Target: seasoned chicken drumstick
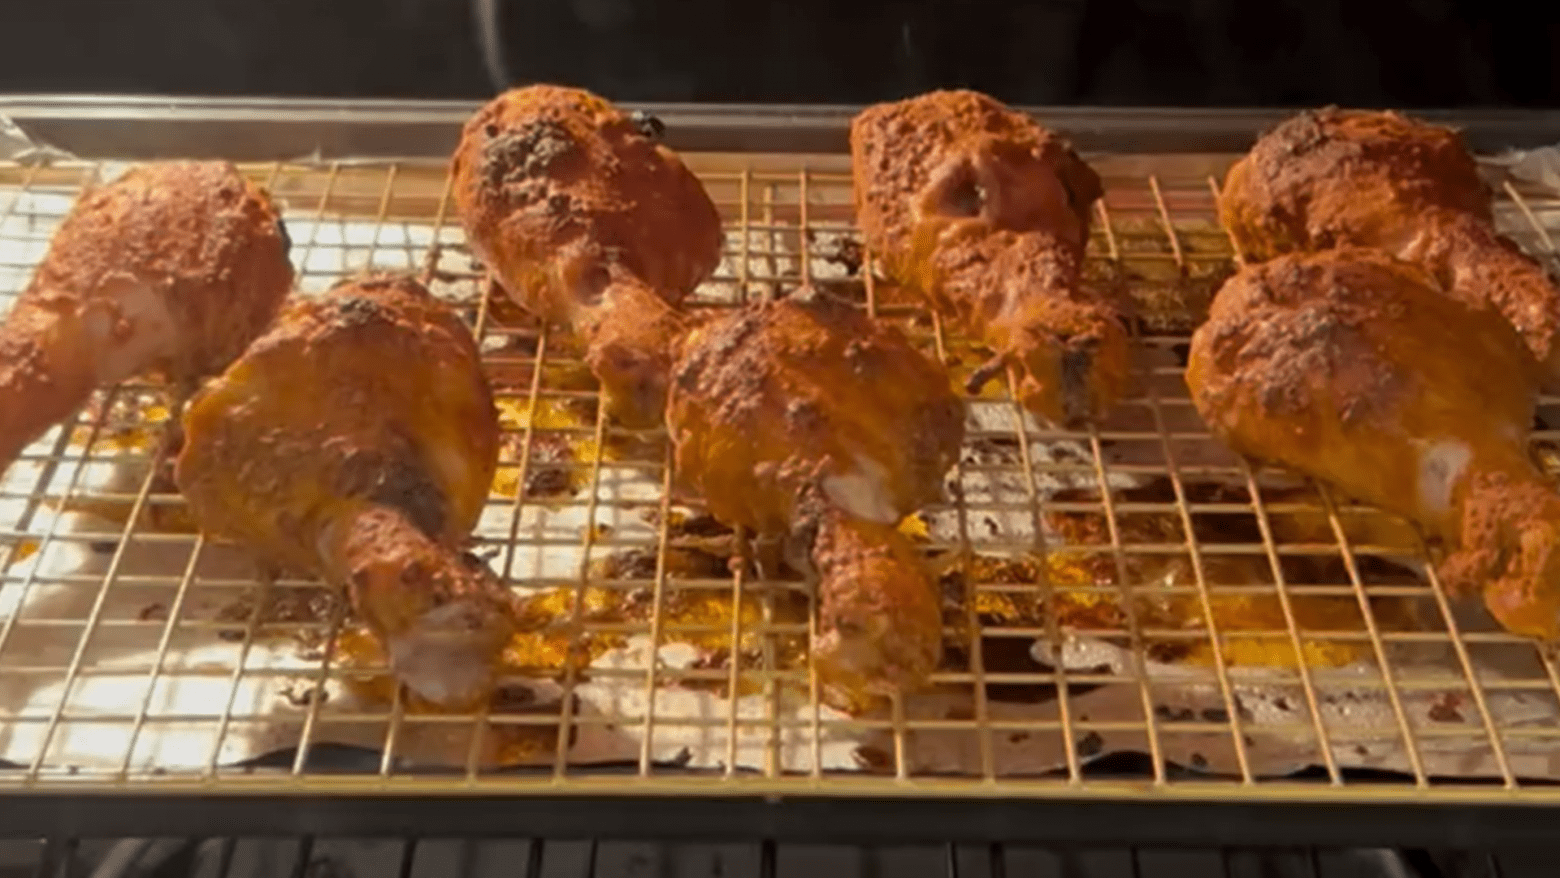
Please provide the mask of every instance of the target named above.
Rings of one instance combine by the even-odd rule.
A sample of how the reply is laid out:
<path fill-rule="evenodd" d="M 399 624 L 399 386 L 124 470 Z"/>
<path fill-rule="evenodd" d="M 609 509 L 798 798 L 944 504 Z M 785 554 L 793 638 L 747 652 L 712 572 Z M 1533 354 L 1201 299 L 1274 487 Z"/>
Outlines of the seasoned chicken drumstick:
<path fill-rule="evenodd" d="M 702 498 L 716 518 L 762 537 L 788 537 L 803 567 L 815 568 L 820 580 L 819 666 L 828 684 L 861 694 L 918 682 L 933 670 L 941 650 L 939 596 L 910 543 L 894 529 L 900 518 L 940 494 L 942 474 L 953 464 L 962 436 L 963 409 L 944 376 L 893 331 L 877 326 L 848 307 L 805 292 L 789 300 L 753 304 L 712 321 L 696 321 L 676 309 L 718 263 L 722 236 L 717 212 L 700 184 L 675 155 L 655 142 L 648 122 L 620 113 L 599 97 L 576 89 L 537 86 L 511 91 L 489 104 L 469 122 L 454 161 L 457 199 L 472 245 L 512 294 L 536 314 L 578 329 L 614 414 L 634 425 L 648 425 L 665 416 L 673 438 L 679 484 Z"/>
<path fill-rule="evenodd" d="M 657 143 L 653 123 L 625 114 L 595 95 L 577 89 L 540 85 L 508 91 L 485 106 L 467 123 L 452 162 L 455 199 L 471 246 L 515 300 L 541 319 L 574 327 L 587 345 L 586 359 L 603 386 L 609 412 L 631 427 L 658 425 L 663 415 L 670 345 L 684 325 L 675 307 L 718 265 L 723 238 L 719 215 L 699 181 L 672 152 Z"/>
<path fill-rule="evenodd" d="M 387 277 L 340 284 L 323 297 L 296 300 L 229 370 L 198 394 L 185 413 L 185 443 L 176 462 L 175 479 L 203 530 L 247 543 L 275 564 L 320 576 L 347 591 L 357 612 L 382 641 L 393 670 L 409 689 L 433 703 L 467 705 L 489 693 L 502 651 L 514 629 L 515 610 L 509 593 L 484 564 L 461 551 L 486 501 L 497 464 L 499 433 L 497 414 L 474 340 L 459 318 L 412 279 Z"/>
<path fill-rule="evenodd" d="M 1409 518 L 1449 549 L 1440 571 L 1450 588 L 1481 594 L 1493 615 L 1512 632 L 1550 639 L 1560 633 L 1560 498 L 1526 455 L 1525 438 L 1532 419 L 1537 366 L 1509 324 L 1491 309 L 1474 309 L 1442 292 L 1428 272 L 1376 250 L 1350 248 L 1307 255 L 1291 254 L 1243 270 L 1224 285 L 1212 304 L 1209 320 L 1193 336 L 1186 377 L 1196 406 L 1216 435 L 1241 454 L 1282 465 L 1331 485 L 1353 498 Z"/>
<path fill-rule="evenodd" d="M 148 372 L 160 373 L 182 397 L 201 378 L 220 372 L 267 326 L 293 285 L 287 233 L 267 194 L 226 162 L 173 162 L 137 166 L 114 182 L 84 195 L 63 220 L 33 277 L 0 327 L 0 473 L 30 443 L 85 402 L 93 390 Z"/>
<path fill-rule="evenodd" d="M 943 371 L 913 349 L 898 331 L 875 323 L 855 309 L 805 289 L 784 300 L 754 304 L 695 329 L 683 343 L 672 385 L 668 417 L 679 482 L 703 497 L 715 518 L 759 535 L 785 535 L 801 567 L 817 575 L 819 639 L 813 648 L 824 683 L 849 695 L 883 693 L 920 683 L 935 668 L 941 652 L 940 598 L 913 545 L 895 527 L 904 516 L 942 495 L 942 479 L 956 460 L 963 436 L 963 406 Z"/>
<path fill-rule="evenodd" d="M 1376 247 L 1425 267 L 1443 287 L 1473 305 L 1493 305 L 1516 327 L 1542 367 L 1540 378 L 1547 390 L 1560 393 L 1560 294 L 1546 278 L 1542 269 L 1494 230 L 1490 196 L 1471 157 L 1453 130 L 1408 119 L 1395 113 L 1323 109 L 1292 117 L 1264 136 L 1228 173 L 1220 198 L 1220 218 L 1247 260 L 1265 259 L 1281 253 L 1351 245 Z"/>
<path fill-rule="evenodd" d="M 867 108 L 852 121 L 851 137 L 856 210 L 868 246 L 878 255 L 888 277 L 917 290 L 932 305 L 962 323 L 998 355 L 972 382 L 971 393 L 1008 366 L 1018 374 L 1020 402 L 1037 414 L 1061 425 L 1096 419 L 1121 396 L 1130 377 L 1128 338 L 1118 304 L 1079 285 L 1092 207 L 1102 193 L 1100 178 L 1066 143 L 1025 116 L 984 95 L 966 91 L 943 91 Z"/>

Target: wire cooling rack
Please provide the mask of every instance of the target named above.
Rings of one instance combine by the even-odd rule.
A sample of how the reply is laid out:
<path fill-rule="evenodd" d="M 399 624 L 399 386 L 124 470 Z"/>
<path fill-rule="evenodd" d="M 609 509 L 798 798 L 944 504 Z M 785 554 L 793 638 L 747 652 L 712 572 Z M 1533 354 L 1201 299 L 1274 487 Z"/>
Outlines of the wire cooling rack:
<path fill-rule="evenodd" d="M 1498 630 L 1440 587 L 1411 529 L 1274 473 L 1257 472 L 1211 443 L 1179 380 L 1187 335 L 1230 265 L 1230 248 L 1211 211 L 1225 156 L 1119 157 L 1098 161 L 1108 187 L 1091 244 L 1090 282 L 1121 286 L 1141 308 L 1139 393 L 1102 429 L 1072 433 L 1043 429 L 1019 412 L 1001 387 L 972 402 L 970 440 L 944 503 L 906 522 L 946 588 L 948 658 L 926 697 L 875 705 L 823 705 L 807 660 L 808 598 L 800 581 L 765 582 L 737 563 L 737 539 L 669 494 L 666 447 L 658 435 L 621 433 L 607 422 L 571 343 L 493 295 L 454 223 L 442 161 L 373 161 L 243 166 L 283 201 L 304 293 L 365 267 L 415 272 L 464 313 L 481 341 L 506 427 L 504 459 L 476 545 L 518 587 L 536 592 L 540 628 L 511 649 L 517 683 L 485 711 L 462 716 L 407 703 L 337 597 L 313 582 L 259 581 L 247 555 L 195 533 L 165 475 L 157 388 L 130 384 L 102 394 L 73 421 L 41 439 L 0 483 L 0 752 L 9 762 L 0 786 L 43 790 L 556 794 L 1163 797 L 1256 800 L 1557 802 L 1560 674 L 1549 654 Z M 842 156 L 690 155 L 728 223 L 726 260 L 694 307 L 723 307 L 811 282 L 901 325 L 957 377 L 982 359 L 969 345 L 873 274 L 851 228 L 849 177 Z M 58 221 L 82 189 L 117 172 L 99 163 L 0 167 L 0 304 L 20 290 Z M 1501 183 L 1501 223 L 1530 252 L 1555 263 L 1550 199 Z M 1099 771 L 1103 755 L 1141 753 L 1135 769 Z M 1540 428 L 1533 439 L 1541 457 L 1560 435 Z M 1356 767 L 1391 770 L 1363 780 Z"/>

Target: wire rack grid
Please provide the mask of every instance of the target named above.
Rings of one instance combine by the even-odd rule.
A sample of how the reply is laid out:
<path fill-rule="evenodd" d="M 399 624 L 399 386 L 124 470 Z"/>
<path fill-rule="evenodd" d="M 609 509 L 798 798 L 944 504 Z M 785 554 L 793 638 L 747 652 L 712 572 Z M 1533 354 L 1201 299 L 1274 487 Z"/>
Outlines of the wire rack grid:
<path fill-rule="evenodd" d="M 497 294 L 463 248 L 441 163 L 413 161 L 245 166 L 284 201 L 304 294 L 365 266 L 415 271 L 466 314 L 481 343 L 505 419 L 505 459 L 476 543 L 501 573 L 550 608 L 544 632 L 515 647 L 516 677 L 548 686 L 515 686 L 479 714 L 451 715 L 406 702 L 336 596 L 315 583 L 257 578 L 242 551 L 198 535 L 167 478 L 156 387 L 118 386 L 36 444 L 0 484 L 0 676 L 5 682 L 1 786 L 75 789 L 686 794 L 757 792 L 865 795 L 1067 796 L 1556 802 L 1560 791 L 1534 780 L 1514 753 L 1560 749 L 1560 725 L 1507 722 L 1502 699 L 1560 712 L 1560 673 L 1549 653 L 1470 618 L 1422 562 L 1426 549 L 1401 524 L 1253 468 L 1217 448 L 1193 413 L 1180 378 L 1187 333 L 1232 259 L 1212 212 L 1223 156 L 1192 162 L 1101 161 L 1107 187 L 1091 244 L 1091 282 L 1120 284 L 1142 310 L 1140 390 L 1105 427 L 1078 434 L 1041 429 L 999 388 L 972 401 L 968 449 L 949 481 L 949 501 L 908 523 L 948 591 L 947 656 L 930 702 L 826 706 L 805 654 L 810 625 L 804 584 L 756 577 L 740 541 L 674 497 L 663 438 L 623 433 L 607 422 L 568 338 L 534 324 Z M 968 344 L 875 276 L 852 236 L 849 178 L 842 157 L 772 158 L 690 155 L 728 224 L 726 261 L 693 307 L 725 307 L 807 283 L 827 287 L 900 326 L 956 374 L 979 362 Z M 0 168 L 0 304 L 19 292 L 63 212 L 83 188 L 115 172 L 100 164 Z M 1505 183 L 1499 208 L 1513 238 L 1552 263 L 1557 253 L 1542 220 L 1549 203 Z M 1246 688 L 1253 673 L 1285 694 L 1286 723 L 1254 714 Z M 1487 752 L 1483 779 L 1448 778 L 1447 740 Z M 1396 775 L 1363 781 L 1349 771 L 1374 746 L 1399 754 Z M 1173 707 L 1164 690 L 1188 685 L 1165 668 L 1195 673 L 1200 708 Z M 1121 749 L 1143 754 L 1135 772 L 1099 772 L 1098 756 Z M 1275 770 L 1262 741 L 1275 734 L 1303 776 Z M 325 765 L 338 743 L 364 749 L 355 771 Z M 1406 658 L 1429 650 L 1446 659 L 1430 676 Z M 1351 719 L 1351 698 L 1382 708 Z M 1540 452 L 1560 434 L 1536 431 Z M 1087 699 L 1117 692 L 1110 710 Z"/>

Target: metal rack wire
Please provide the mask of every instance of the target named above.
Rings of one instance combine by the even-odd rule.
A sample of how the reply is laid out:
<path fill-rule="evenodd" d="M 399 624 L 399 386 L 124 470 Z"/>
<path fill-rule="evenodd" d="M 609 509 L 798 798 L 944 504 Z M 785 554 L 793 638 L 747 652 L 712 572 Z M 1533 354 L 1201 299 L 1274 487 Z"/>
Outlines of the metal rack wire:
<path fill-rule="evenodd" d="M 1279 488 L 1212 445 L 1181 388 L 1177 351 L 1231 257 L 1211 213 L 1222 156 L 1101 159 L 1108 190 L 1092 242 L 1093 278 L 1123 285 L 1144 309 L 1142 393 L 1124 405 L 1121 424 L 1079 434 L 1040 430 L 1002 392 L 972 402 L 977 425 L 945 506 L 927 511 L 919 535 L 930 555 L 1026 560 L 1025 572 L 954 578 L 966 597 L 948 623 L 951 662 L 934 681 L 961 706 L 932 716 L 898 703 L 856 715 L 821 706 L 804 655 L 808 626 L 799 582 L 763 582 L 710 546 L 736 545 L 672 503 L 664 444 L 608 425 L 564 338 L 532 325 L 488 290 L 453 225 L 443 163 L 418 161 L 251 165 L 243 169 L 285 200 L 304 292 L 367 265 L 416 271 L 467 312 L 508 413 L 506 455 L 478 543 L 517 584 L 555 594 L 554 632 L 523 648 L 520 674 L 553 681 L 547 699 L 528 691 L 475 715 L 437 714 L 405 702 L 352 633 L 345 606 L 311 582 L 256 582 L 232 550 L 192 532 L 160 464 L 153 387 L 120 386 L 36 445 L 0 487 L 0 677 L 7 681 L 0 788 L 41 790 L 463 794 L 763 794 L 1464 802 L 1558 802 L 1560 788 L 1528 780 L 1514 755 L 1560 744 L 1560 725 L 1507 723 L 1500 698 L 1560 711 L 1560 668 L 1532 643 L 1471 623 L 1437 580 L 1380 573 L 1424 547 L 1377 543 L 1390 529 L 1324 492 Z M 729 223 L 727 262 L 697 307 L 726 307 L 748 295 L 812 282 L 856 298 L 958 370 L 965 343 L 894 295 L 852 251 L 849 183 L 842 157 L 689 155 Z M 62 212 L 102 165 L 0 166 L 0 306 L 18 291 Z M 1300 702 L 1284 730 L 1314 769 L 1309 780 L 1273 770 L 1260 752 L 1242 680 L 1253 664 L 1278 674 Z M 1403 755 L 1398 775 L 1360 781 L 1334 745 L 1340 693 L 1376 693 L 1387 712 L 1352 731 Z M 1521 244 L 1553 262 L 1558 256 L 1543 221 L 1551 204 L 1506 183 L 1501 210 Z M 1205 676 L 1200 710 L 1169 709 L 1148 665 L 1195 664 Z M 1489 777 L 1444 779 L 1444 740 L 1480 741 Z M 1146 754 L 1142 777 L 1100 776 L 1092 758 L 1127 741 Z M 1079 640 L 1116 645 L 1118 666 L 1071 665 L 1053 652 Z M 654 691 L 716 692 L 721 715 L 670 712 Z M 577 764 L 578 741 L 622 734 L 611 769 Z M 641 692 L 615 711 L 582 708 L 583 689 L 615 681 L 618 692 Z M 667 756 L 667 744 L 712 735 L 724 750 L 699 763 Z M 1404 669 L 1402 653 L 1441 649 L 1451 669 L 1431 679 Z M 1127 692 L 1128 714 L 1101 716 L 1079 699 L 1102 688 Z M 611 667 L 572 660 L 620 649 L 636 638 L 649 645 Z M 369 748 L 352 772 L 329 764 L 338 742 Z M 961 755 L 955 770 L 915 755 L 928 740 Z M 701 658 L 679 664 L 645 659 L 674 644 L 694 645 Z M 1059 758 L 1044 772 L 1012 755 L 1044 745 Z M 1528 670 L 1490 676 L 1481 661 L 1495 654 Z M 844 737 L 855 742 L 843 771 L 823 751 Z M 287 640 L 302 661 L 274 661 L 276 641 Z M 170 706 L 169 689 L 187 684 L 200 694 Z M 1229 754 L 1222 767 L 1197 763 L 1212 748 Z M 1052 713 L 1013 713 L 1006 705 L 1040 703 Z M 1229 608 L 1265 606 L 1260 625 Z M 1560 431 L 1538 430 L 1536 445 L 1560 444 Z M 74 569 L 44 563 L 57 555 L 78 555 Z M 290 703 L 255 704 L 259 690 Z"/>

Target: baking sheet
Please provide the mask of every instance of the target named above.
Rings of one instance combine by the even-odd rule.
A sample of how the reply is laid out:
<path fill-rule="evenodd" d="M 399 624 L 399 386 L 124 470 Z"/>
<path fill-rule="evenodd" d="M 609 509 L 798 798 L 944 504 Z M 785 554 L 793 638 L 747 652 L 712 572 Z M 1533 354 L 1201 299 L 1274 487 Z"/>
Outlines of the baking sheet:
<path fill-rule="evenodd" d="M 69 443 L 47 483 L 36 463 L 20 462 L 0 482 L 0 522 L 31 517 L 0 592 L 0 667 L 0 758 L 45 772 L 194 772 L 235 765 L 309 740 L 381 749 L 394 733 L 393 768 L 528 763 L 552 766 L 562 688 L 556 681 L 519 681 L 509 700 L 522 706 L 479 727 L 396 711 L 335 679 L 321 683 L 319 647 L 284 635 L 255 641 L 235 673 L 243 646 L 183 620 L 216 618 L 254 585 L 254 563 L 244 552 L 176 531 L 119 542 L 133 499 L 146 480 L 144 452 L 103 455 Z M 1177 764 L 1210 773 L 1276 775 L 1323 761 L 1296 671 L 1231 667 L 1224 687 L 1208 669 L 1139 661 L 1118 646 L 1085 638 L 1036 645 L 1036 658 L 1076 673 L 1113 673 L 1130 679 L 1024 704 L 947 690 L 909 698 L 897 708 L 853 717 L 810 701 L 803 686 L 727 699 L 707 690 L 662 685 L 648 698 L 644 681 L 654 652 L 658 677 L 711 660 L 693 645 L 635 637 L 598 657 L 575 687 L 569 764 L 651 761 L 681 767 L 786 772 L 884 770 L 901 753 L 905 773 L 1029 774 L 1075 767 L 1117 751 L 1156 752 Z M 1420 645 L 1391 658 L 1395 687 L 1385 688 L 1373 662 L 1311 671 L 1329 752 L 1336 765 L 1465 777 L 1505 774 L 1560 779 L 1553 739 L 1521 732 L 1553 728 L 1560 713 L 1548 669 L 1530 646 L 1471 650 L 1483 697 L 1483 711 L 1451 646 Z M 494 503 L 476 535 L 507 548 L 490 561 L 517 582 L 577 582 L 585 560 L 581 534 L 587 529 L 612 534 L 612 542 L 655 546 L 657 531 L 641 512 L 659 501 L 659 479 L 606 467 L 593 509 L 522 503 L 512 544 L 510 505 Z M 307 294 L 360 267 L 415 270 L 438 239 L 437 293 L 466 306 L 482 294 L 455 230 L 414 223 L 316 219 L 301 205 L 287 205 L 286 215 Z M 72 196 L 40 189 L 18 194 L 0 222 L 0 291 L 19 290 Z M 1028 479 L 966 473 L 963 495 L 1028 508 Z M 1032 538 L 1033 517 L 1024 510 L 996 517 L 972 547 Z M 1174 377 L 1156 381 L 1161 416 L 1175 428 L 1193 416 Z M 1129 441 L 1109 448 L 1106 464 L 1163 463 L 1161 444 Z M 1206 441 L 1176 443 L 1178 465 L 1230 462 L 1228 453 Z M 970 416 L 978 429 L 1015 431 L 1011 407 L 976 404 Z M 1090 458 L 1080 443 L 1035 442 L 1029 451 L 1035 461 Z M 29 507 L 26 497 L 100 497 L 90 512 Z M 1150 407 L 1124 408 L 1111 428 L 1154 432 Z M 940 541 L 956 542 L 960 527 L 949 512 L 928 517 L 927 532 Z M 1074 484 L 1041 474 L 1038 486 L 1047 497 Z M 92 616 L 100 623 L 79 656 L 76 635 Z M 177 610 L 178 625 L 108 624 L 148 620 Z M 1145 353 L 1145 368 L 1173 365 L 1162 348 Z M 1469 612 L 1463 630 L 1491 630 L 1479 613 Z M 75 664 L 80 670 L 68 692 L 57 669 Z M 1501 212 L 1508 229 L 1525 231 L 1513 208 Z M 46 455 L 59 438 L 56 430 L 33 447 Z M 1411 729 L 1414 753 L 1403 738 L 1398 712 Z M 31 144 L 16 156 L 38 156 Z"/>

